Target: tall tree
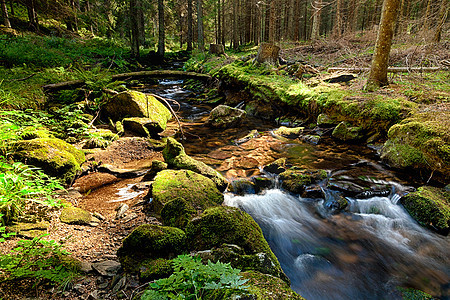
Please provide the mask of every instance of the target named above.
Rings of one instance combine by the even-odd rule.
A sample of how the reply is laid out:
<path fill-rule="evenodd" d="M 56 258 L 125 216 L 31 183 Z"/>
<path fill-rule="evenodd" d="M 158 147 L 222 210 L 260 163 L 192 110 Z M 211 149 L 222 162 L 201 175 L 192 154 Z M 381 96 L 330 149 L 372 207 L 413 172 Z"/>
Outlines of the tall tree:
<path fill-rule="evenodd" d="M 35 31 L 39 32 L 39 26 L 36 9 L 36 4 L 35 0 L 28 0 L 24 3 L 26 3 L 27 13 L 28 14 L 29 26 L 35 30 Z"/>
<path fill-rule="evenodd" d="M 198 49 L 203 52 L 205 49 L 204 37 L 203 18 L 203 0 L 197 0 L 197 18 L 198 38 Z"/>
<path fill-rule="evenodd" d="M 159 32 L 158 41 L 158 55 L 162 57 L 164 56 L 165 52 L 165 36 L 164 7 L 164 0 L 158 0 L 158 34 Z"/>
<path fill-rule="evenodd" d="M 192 0 L 187 0 L 187 49 L 185 50 L 190 51 L 192 51 L 193 35 L 193 9 Z"/>
<path fill-rule="evenodd" d="M 335 32 L 334 33 L 337 38 L 340 38 L 342 34 L 342 18 L 341 14 L 342 6 L 342 0 L 336 0 L 336 9 L 335 20 L 335 24 L 334 28 Z"/>
<path fill-rule="evenodd" d="M 435 32 L 433 41 L 436 43 L 440 42 L 441 38 L 442 29 L 444 25 L 446 18 L 447 20 L 449 10 L 448 5 L 448 0 L 442 0 L 439 12 L 438 19 L 438 24 Z"/>
<path fill-rule="evenodd" d="M 315 40 L 319 39 L 320 34 L 320 30 L 321 14 L 323 3 L 322 5 L 322 0 L 314 0 L 313 5 L 313 16 L 311 34 L 311 40 Z"/>
<path fill-rule="evenodd" d="M 9 19 L 8 12 L 6 5 L 6 1 L 5 0 L 1 0 L 1 6 L 3 21 L 4 25 L 8 28 L 12 27 L 11 26 Z"/>
<path fill-rule="evenodd" d="M 130 0 L 129 16 L 130 20 L 131 34 L 131 48 L 133 56 L 138 57 L 140 56 L 139 49 L 140 51 L 140 28 L 138 19 L 139 9 L 141 9 L 140 4 L 140 0 Z"/>
<path fill-rule="evenodd" d="M 388 84 L 387 72 L 389 56 L 392 42 L 392 39 L 395 27 L 395 23 L 398 11 L 400 0 L 384 0 L 383 5 L 379 29 L 373 57 L 369 77 L 366 86 L 366 90 L 373 90 L 377 88 Z"/>

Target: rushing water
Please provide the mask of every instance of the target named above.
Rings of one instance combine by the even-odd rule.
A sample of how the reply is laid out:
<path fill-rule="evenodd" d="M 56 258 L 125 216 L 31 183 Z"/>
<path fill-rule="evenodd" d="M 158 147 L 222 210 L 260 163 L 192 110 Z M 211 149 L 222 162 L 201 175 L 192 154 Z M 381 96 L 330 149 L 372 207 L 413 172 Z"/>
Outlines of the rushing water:
<path fill-rule="evenodd" d="M 450 241 L 448 237 L 441 236 L 419 226 L 398 202 L 404 187 L 399 183 L 383 181 L 380 183 L 391 187 L 390 195 L 385 197 L 378 196 L 366 199 L 347 198 L 349 204 L 345 212 L 331 213 L 323 203 L 328 199 L 310 199 L 292 195 L 278 189 L 267 190 L 260 194 L 252 194 L 238 196 L 228 193 L 225 197 L 225 204 L 238 207 L 246 211 L 257 221 L 286 274 L 291 280 L 292 288 L 307 299 L 399 299 L 398 286 L 423 290 L 443 299 L 450 299 L 450 262 L 449 257 Z M 295 142 L 283 146 L 280 156 L 287 157 L 290 163 L 303 168 L 323 168 L 338 174 L 343 169 L 359 168 L 358 163 L 368 152 L 357 146 L 321 144 L 317 145 Z M 180 87 L 181 81 L 163 80 L 160 85 L 150 90 L 164 97 L 178 101 L 172 108 L 178 109 L 184 122 L 198 122 L 208 114 L 210 107 L 203 105 L 192 105 L 182 101 L 187 97 L 191 97 L 192 93 Z M 246 130 L 255 128 L 247 128 L 243 126 L 240 130 L 224 132 L 198 128 L 205 131 L 202 141 L 196 139 L 194 147 L 185 149 L 191 155 L 212 151 L 211 145 L 219 147 L 229 144 Z M 387 176 L 388 172 L 376 163 L 372 162 L 378 178 Z M 335 192 L 323 187 L 326 197 L 332 197 Z M 209 142 L 214 138 L 220 142 Z"/>

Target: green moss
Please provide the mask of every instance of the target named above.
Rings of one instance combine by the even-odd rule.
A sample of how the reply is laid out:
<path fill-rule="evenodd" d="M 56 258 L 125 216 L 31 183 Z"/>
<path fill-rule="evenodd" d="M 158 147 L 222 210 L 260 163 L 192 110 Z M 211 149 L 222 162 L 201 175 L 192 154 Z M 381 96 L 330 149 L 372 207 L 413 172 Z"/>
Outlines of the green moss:
<path fill-rule="evenodd" d="M 364 136 L 361 133 L 361 128 L 357 127 L 353 127 L 344 122 L 340 122 L 335 128 L 332 133 L 332 136 L 338 139 L 345 141 L 351 141 L 360 139 Z"/>
<path fill-rule="evenodd" d="M 400 287 L 396 288 L 401 292 L 402 299 L 405 300 L 433 300 L 434 298 L 430 295 L 422 291 L 410 288 L 405 288 Z"/>
<path fill-rule="evenodd" d="M 298 194 L 304 191 L 306 186 L 327 178 L 327 172 L 324 170 L 304 170 L 290 169 L 280 174 L 280 178 L 282 181 L 282 187 L 288 191 Z"/>
<path fill-rule="evenodd" d="M 53 138 L 53 135 L 47 130 L 41 129 L 37 129 L 34 127 L 26 127 L 23 132 L 20 136 L 21 139 L 24 140 L 29 140 L 37 138 Z"/>
<path fill-rule="evenodd" d="M 219 247 L 223 244 L 234 244 L 242 248 L 246 254 L 250 255 L 260 253 L 265 253 L 273 264 L 281 278 L 282 271 L 278 261 L 264 238 L 261 230 L 258 224 L 246 213 L 236 208 L 219 206 L 207 209 L 197 218 L 192 219 L 188 224 L 186 228 L 186 234 L 191 250 L 206 250 L 215 247 Z"/>
<path fill-rule="evenodd" d="M 156 175 L 152 188 L 152 195 L 153 199 L 152 204 L 155 212 L 159 214 L 167 203 L 177 198 L 182 198 L 187 202 L 189 206 L 201 211 L 209 207 L 219 205 L 223 202 L 224 196 L 216 187 L 214 183 L 209 178 L 188 170 L 163 170 Z"/>
<path fill-rule="evenodd" d="M 266 300 L 272 300 L 291 299 L 302 300 L 303 298 L 292 290 L 287 283 L 276 277 L 266 274 L 250 271 L 252 272 L 242 272 L 241 274 L 243 278 L 249 280 L 245 283 L 248 287 L 247 291 L 223 290 L 214 290 L 206 294 L 206 298 L 211 300 L 234 299 L 243 299 Z"/>
<path fill-rule="evenodd" d="M 277 135 L 280 135 L 289 138 L 295 138 L 297 137 L 303 132 L 304 128 L 305 127 L 300 127 L 290 128 L 283 126 L 282 126 L 273 132 Z"/>
<path fill-rule="evenodd" d="M 402 198 L 402 203 L 414 219 L 425 226 L 426 226 L 446 235 L 449 233 L 450 225 L 450 192 L 439 188 L 427 186 L 420 187 L 416 192 L 410 193 Z"/>
<path fill-rule="evenodd" d="M 167 144 L 163 151 L 163 156 L 167 164 L 171 167 L 177 169 L 184 169 L 193 171 L 209 178 L 215 183 L 217 187 L 220 191 L 224 191 L 228 185 L 228 181 L 218 172 L 211 167 L 202 162 L 196 160 L 185 154 L 184 148 L 181 143 L 172 138 L 167 138 Z"/>
<path fill-rule="evenodd" d="M 139 277 L 141 282 L 146 282 L 161 278 L 169 277 L 173 273 L 172 260 L 160 258 L 156 259 L 152 259 L 146 260 L 140 263 L 139 270 Z"/>
<path fill-rule="evenodd" d="M 192 216 L 196 215 L 197 211 L 192 204 L 182 198 L 177 198 L 166 203 L 163 207 L 161 211 L 161 218 L 164 225 L 169 226 L 180 228 L 184 228 L 192 217 Z"/>
<path fill-rule="evenodd" d="M 80 208 L 75 207 L 71 206 L 69 206 L 62 209 L 60 216 L 60 221 L 63 223 L 71 224 L 84 225 L 88 225 L 92 222 L 92 218 L 90 213 Z"/>
<path fill-rule="evenodd" d="M 172 227 L 144 224 L 135 229 L 123 240 L 123 244 L 118 250 L 117 254 L 122 265 L 127 270 L 133 272 L 138 271 L 141 262 L 148 259 L 163 258 L 171 258 L 183 252 L 186 248 L 186 234 L 180 229 Z"/>
<path fill-rule="evenodd" d="M 16 159 L 41 168 L 49 175 L 56 177 L 61 178 L 64 183 L 70 183 L 81 169 L 79 165 L 85 161 L 84 153 L 71 145 L 61 140 L 53 138 L 39 138 L 26 141 L 21 141 L 14 143 L 13 148 L 15 150 L 14 155 Z"/>

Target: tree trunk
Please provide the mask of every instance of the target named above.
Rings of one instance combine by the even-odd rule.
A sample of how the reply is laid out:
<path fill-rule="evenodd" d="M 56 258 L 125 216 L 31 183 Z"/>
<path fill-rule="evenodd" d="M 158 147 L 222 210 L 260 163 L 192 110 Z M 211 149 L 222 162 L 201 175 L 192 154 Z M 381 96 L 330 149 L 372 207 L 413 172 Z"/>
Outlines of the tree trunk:
<path fill-rule="evenodd" d="M 234 49 L 237 49 L 239 45 L 238 25 L 238 0 L 233 0 L 233 8 L 232 6 L 233 11 L 232 30 L 232 45 Z"/>
<path fill-rule="evenodd" d="M 440 7 L 438 24 L 435 32 L 433 42 L 436 43 L 440 42 L 442 29 L 445 23 L 446 18 L 447 20 L 448 12 L 449 10 L 447 6 L 448 4 L 448 0 L 442 0 L 441 3 L 441 7 Z"/>
<path fill-rule="evenodd" d="M 15 16 L 14 4 L 14 0 L 10 0 L 10 6 L 11 12 L 11 16 Z"/>
<path fill-rule="evenodd" d="M 276 4 L 275 0 L 270 0 L 270 13 L 268 31 L 269 29 L 268 36 L 268 42 L 273 44 L 275 40 L 276 20 L 276 9 L 275 4 Z M 261 46 L 260 49 L 262 48 Z"/>
<path fill-rule="evenodd" d="M 398 11 L 400 0 L 384 0 L 378 34 L 370 72 L 366 87 L 369 91 L 388 84 L 387 72 L 389 56 L 391 47 L 392 39 L 395 27 L 395 23 Z"/>
<path fill-rule="evenodd" d="M 158 0 L 158 31 L 159 35 L 158 40 L 158 55 L 162 57 L 164 57 L 165 51 L 165 34 L 164 13 L 164 0 Z"/>
<path fill-rule="evenodd" d="M 187 44 L 187 51 L 192 51 L 193 35 L 193 13 L 192 0 L 187 0 Z"/>
<path fill-rule="evenodd" d="M 224 47 L 222 44 L 210 44 L 210 46 L 209 50 L 210 54 L 220 55 L 224 55 L 225 54 Z"/>
<path fill-rule="evenodd" d="M 138 19 L 137 20 L 138 14 L 138 1 L 140 0 L 130 0 L 130 13 L 129 17 L 130 17 L 131 39 L 131 46 L 132 54 L 135 58 L 140 56 L 139 50 L 140 46 L 140 36 L 139 32 Z"/>
<path fill-rule="evenodd" d="M 313 4 L 313 18 L 312 22 L 311 39 L 312 41 L 319 39 L 320 33 L 321 12 L 322 8 L 322 0 L 315 0 Z"/>
<path fill-rule="evenodd" d="M 268 63 L 272 65 L 278 65 L 278 61 L 280 48 L 277 46 L 273 44 L 267 43 L 262 43 L 259 48 L 258 51 L 255 61 L 258 63 Z"/>
<path fill-rule="evenodd" d="M 203 0 L 197 0 L 197 17 L 198 37 L 198 49 L 203 52 L 205 50 L 204 43 L 203 23 Z"/>
<path fill-rule="evenodd" d="M 423 23 L 422 30 L 426 37 L 426 31 L 428 31 L 430 14 L 431 8 L 431 0 L 428 0 L 427 3 L 426 9 L 425 13 L 423 17 Z"/>
<path fill-rule="evenodd" d="M 340 38 L 342 34 L 342 19 L 341 15 L 342 5 L 342 0 L 337 0 L 336 3 L 336 7 L 335 24 L 334 33 L 337 38 Z"/>
<path fill-rule="evenodd" d="M 38 22 L 37 17 L 35 6 L 35 1 L 33 0 L 27 0 L 26 3 L 27 11 L 29 22 L 30 27 L 31 27 L 37 32 L 39 32 L 39 26 Z"/>
<path fill-rule="evenodd" d="M 3 21 L 4 25 L 8 28 L 11 28 L 11 25 L 9 20 L 8 11 L 6 6 L 6 2 L 5 0 L 1 0 L 1 6 Z"/>

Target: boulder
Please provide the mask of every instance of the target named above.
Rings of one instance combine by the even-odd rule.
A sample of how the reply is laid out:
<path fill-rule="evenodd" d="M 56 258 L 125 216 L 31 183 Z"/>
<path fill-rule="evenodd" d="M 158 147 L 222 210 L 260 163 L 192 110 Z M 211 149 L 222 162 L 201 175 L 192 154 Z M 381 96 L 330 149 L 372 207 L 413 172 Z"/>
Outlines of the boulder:
<path fill-rule="evenodd" d="M 410 118 L 404 120 L 390 128 L 388 132 L 388 139 L 381 150 L 381 159 L 395 168 L 407 168 L 419 170 L 427 170 L 442 173 L 446 179 L 450 178 L 450 130 L 450 111 L 444 111 L 437 113 L 433 111 L 417 114 Z"/>
<path fill-rule="evenodd" d="M 172 260 L 168 259 L 159 258 L 157 259 L 150 259 L 146 260 L 140 264 L 139 273 L 139 278 L 141 282 L 148 282 L 157 279 L 169 277 L 173 272 Z"/>
<path fill-rule="evenodd" d="M 259 188 L 255 183 L 250 180 L 246 179 L 237 179 L 232 181 L 229 187 L 229 191 L 235 194 L 240 195 L 251 194 L 255 194 L 259 192 Z"/>
<path fill-rule="evenodd" d="M 216 128 L 227 128 L 236 127 L 240 125 L 243 120 L 246 116 L 246 111 L 228 106 L 224 105 L 219 105 L 212 110 L 206 123 L 209 126 Z"/>
<path fill-rule="evenodd" d="M 142 180 L 143 181 L 153 181 L 158 172 L 163 171 L 161 170 L 166 170 L 168 167 L 167 163 L 157 160 L 153 160 L 151 164 L 151 168 L 150 169 L 145 175 Z"/>
<path fill-rule="evenodd" d="M 7 227 L 8 232 L 14 232 L 19 236 L 20 236 L 33 239 L 34 238 L 41 235 L 46 234 L 48 233 L 48 229 L 50 225 L 48 222 L 43 221 L 43 222 L 30 223 L 26 223 L 22 222 L 15 223 Z"/>
<path fill-rule="evenodd" d="M 75 207 L 71 206 L 69 206 L 62 209 L 60 216 L 60 222 L 65 223 L 73 225 L 91 225 L 94 221 L 94 220 L 89 212 L 80 208 Z"/>
<path fill-rule="evenodd" d="M 269 164 L 265 166 L 264 166 L 263 170 L 266 172 L 267 172 L 275 174 L 280 174 L 287 170 L 286 169 L 285 167 L 286 165 L 286 158 L 280 158 Z"/>
<path fill-rule="evenodd" d="M 192 158 L 185 153 L 184 148 L 181 143 L 172 138 L 167 138 L 167 144 L 163 151 L 163 156 L 166 162 L 171 168 L 178 169 L 184 169 L 193 171 L 209 178 L 215 183 L 218 189 L 222 192 L 225 190 L 228 185 L 228 181 L 218 172 L 211 167 L 202 162 L 196 160 Z"/>
<path fill-rule="evenodd" d="M 165 127 L 151 118 L 137 117 L 132 117 L 128 118 L 123 118 L 123 126 L 125 130 L 130 131 L 140 136 L 147 137 L 158 137 L 158 133 L 164 131 Z"/>
<path fill-rule="evenodd" d="M 363 136 L 361 132 L 363 130 L 359 127 L 349 126 L 346 122 L 340 122 L 334 129 L 332 133 L 332 136 L 337 139 L 344 141 L 354 141 L 363 138 Z"/>
<path fill-rule="evenodd" d="M 273 268 L 278 277 L 288 280 L 281 269 L 278 261 L 266 241 L 258 224 L 247 213 L 236 208 L 230 207 L 218 206 L 206 210 L 198 217 L 191 220 L 186 227 L 186 235 L 191 250 L 207 250 L 213 247 L 219 247 L 224 244 L 232 244 L 236 245 L 242 249 L 244 254 L 248 255 L 264 253 L 269 260 L 274 264 Z"/>
<path fill-rule="evenodd" d="M 319 114 L 317 118 L 317 126 L 322 127 L 333 127 L 337 125 L 337 122 L 331 118 L 326 114 L 322 113 L 323 114 Z"/>
<path fill-rule="evenodd" d="M 120 262 L 125 270 L 131 272 L 135 272 L 139 271 L 140 265 L 144 260 L 161 258 L 170 259 L 183 252 L 186 248 L 186 237 L 185 232 L 178 228 L 157 225 L 143 224 L 132 231 L 123 241 L 122 245 L 117 252 Z"/>
<path fill-rule="evenodd" d="M 191 203 L 180 197 L 178 197 L 166 203 L 163 207 L 161 211 L 161 217 L 162 221 L 165 226 L 170 226 L 179 228 L 183 229 L 187 224 L 192 217 L 197 214 L 197 211 Z"/>
<path fill-rule="evenodd" d="M 301 133 L 303 132 L 304 128 L 305 127 L 297 127 L 291 128 L 283 126 L 282 126 L 273 132 L 276 134 L 276 135 L 288 138 L 298 138 Z"/>
<path fill-rule="evenodd" d="M 217 188 L 212 180 L 204 176 L 188 170 L 162 170 L 155 178 L 152 186 L 151 193 L 153 199 L 152 204 L 154 210 L 158 215 L 167 203 L 177 198 L 183 198 L 188 204 L 191 207 L 201 211 L 205 210 L 206 208 L 222 204 L 224 197 L 222 193 Z"/>
<path fill-rule="evenodd" d="M 305 191 L 306 186 L 316 183 L 327 178 L 327 172 L 324 170 L 318 170 L 290 169 L 280 174 L 280 178 L 282 181 L 281 187 L 288 191 L 296 194 L 300 194 Z"/>
<path fill-rule="evenodd" d="M 414 219 L 416 219 L 419 223 L 440 233 L 448 236 L 450 225 L 450 192 L 436 187 L 426 186 L 422 186 L 415 192 L 410 193 L 401 198 L 401 202 L 406 209 Z"/>
<path fill-rule="evenodd" d="M 14 158 L 27 164 L 33 165 L 42 169 L 47 174 L 54 177 L 60 178 L 64 184 L 70 184 L 81 170 L 80 165 L 85 161 L 85 157 L 84 153 L 73 146 L 59 139 L 53 138 L 36 138 L 36 139 L 20 141 L 14 143 L 13 148 L 15 150 L 14 154 Z"/>
<path fill-rule="evenodd" d="M 120 120 L 126 117 L 138 117 L 149 118 L 160 126 L 164 130 L 166 127 L 167 121 L 171 119 L 172 116 L 169 110 L 160 102 L 157 99 L 150 95 L 135 91 L 125 91 L 114 96 L 102 107 L 108 117 L 115 121 Z"/>

